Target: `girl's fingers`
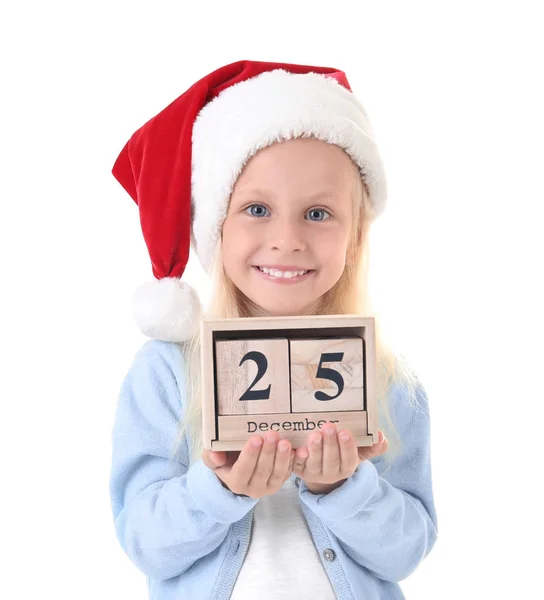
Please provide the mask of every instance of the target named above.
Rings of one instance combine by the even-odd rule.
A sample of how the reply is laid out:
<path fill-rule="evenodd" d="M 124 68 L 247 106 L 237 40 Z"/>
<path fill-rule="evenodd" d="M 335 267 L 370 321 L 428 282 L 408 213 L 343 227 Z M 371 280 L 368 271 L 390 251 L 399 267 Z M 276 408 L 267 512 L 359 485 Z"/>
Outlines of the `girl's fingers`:
<path fill-rule="evenodd" d="M 340 472 L 341 466 L 341 459 L 336 426 L 332 423 L 326 423 L 323 427 L 324 434 L 323 449 L 323 472 L 329 475 L 335 475 Z"/>
<path fill-rule="evenodd" d="M 206 449 L 204 449 L 201 456 L 204 463 L 207 467 L 213 470 L 214 470 L 216 466 L 213 462 L 210 457 L 210 450 Z"/>
<path fill-rule="evenodd" d="M 293 471 L 293 467 L 295 456 L 295 450 L 291 448 L 290 453 L 290 458 L 286 470 L 284 474 L 284 481 L 285 481 L 290 478 L 291 475 Z"/>
<path fill-rule="evenodd" d="M 295 457 L 295 450 L 293 449 L 292 448 L 290 454 L 291 454 L 289 463 L 286 475 L 288 479 L 290 477 L 292 472 L 293 472 L 293 468 Z"/>
<path fill-rule="evenodd" d="M 244 447 L 232 469 L 232 475 L 245 486 L 248 485 L 256 467 L 261 451 L 263 440 L 260 436 L 253 436 L 248 441 Z"/>
<path fill-rule="evenodd" d="M 231 470 L 231 474 L 243 486 L 247 487 L 251 485 L 276 488 L 288 478 L 292 471 L 300 476 L 332 476 L 350 472 L 356 467 L 357 459 L 361 461 L 384 454 L 387 450 L 388 443 L 382 431 L 379 431 L 378 443 L 368 447 L 357 448 L 354 437 L 348 429 L 337 433 L 335 425 L 328 422 L 322 430 L 311 434 L 307 447 L 301 447 L 294 451 L 289 440 L 280 440 L 277 432 L 269 432 L 264 441 L 259 435 L 250 438 Z M 215 470 L 222 470 L 228 466 L 230 457 L 224 453 L 208 451 L 203 454 L 205 464 Z M 333 431 L 333 435 L 328 435 L 327 430 Z M 342 438 L 347 434 L 347 439 Z M 217 463 L 213 458 L 218 458 Z"/>
<path fill-rule="evenodd" d="M 214 451 L 207 449 L 205 449 L 202 454 L 202 458 L 205 465 L 214 471 L 219 468 L 229 466 L 229 456 L 226 451 Z M 230 464 L 234 463 L 231 459 Z"/>
<path fill-rule="evenodd" d="M 215 467 L 225 466 L 227 462 L 227 452 L 225 451 L 211 451 L 209 457 L 214 465 L 215 465 Z"/>
<path fill-rule="evenodd" d="M 373 446 L 359 447 L 358 450 L 358 457 L 360 461 L 362 461 L 379 456 L 383 454 L 387 451 L 388 445 L 388 440 L 380 429 L 378 436 L 378 443 L 371 445 Z"/>
<path fill-rule="evenodd" d="M 315 432 L 310 437 L 308 447 L 309 455 L 306 461 L 305 472 L 311 475 L 321 475 L 323 466 L 323 437 L 321 432 Z"/>
<path fill-rule="evenodd" d="M 254 484 L 258 486 L 266 485 L 274 469 L 276 450 L 277 443 L 279 439 L 279 434 L 276 432 L 269 432 L 266 436 L 255 468 L 248 485 Z"/>
<path fill-rule="evenodd" d="M 277 445 L 273 470 L 268 480 L 268 487 L 276 487 L 282 484 L 286 478 L 286 473 L 291 462 L 292 453 L 291 450 L 291 443 L 287 440 L 281 440 Z"/>
<path fill-rule="evenodd" d="M 309 455 L 307 447 L 299 447 L 296 451 L 292 469 L 295 474 L 299 475 L 299 476 L 303 474 L 308 456 Z"/>
<path fill-rule="evenodd" d="M 347 430 L 339 431 L 338 439 L 340 448 L 341 462 L 341 473 L 352 472 L 357 465 L 357 447 L 355 441 L 351 432 Z"/>

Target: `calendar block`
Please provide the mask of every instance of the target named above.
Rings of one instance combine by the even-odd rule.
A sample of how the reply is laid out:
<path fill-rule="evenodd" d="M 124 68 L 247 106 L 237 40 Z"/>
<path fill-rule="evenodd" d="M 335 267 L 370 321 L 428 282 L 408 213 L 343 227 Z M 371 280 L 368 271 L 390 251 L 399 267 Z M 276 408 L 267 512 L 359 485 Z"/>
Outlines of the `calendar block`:
<path fill-rule="evenodd" d="M 217 415 L 223 415 L 278 413 L 290 413 L 289 372 L 289 358 L 288 339 L 279 339 L 250 339 L 219 341 L 215 345 L 216 357 Z"/>
<path fill-rule="evenodd" d="M 357 336 L 350 338 L 326 338 L 291 340 L 290 349 L 292 413 L 364 410 L 363 340 Z"/>
<path fill-rule="evenodd" d="M 306 444 L 312 431 L 320 429 L 329 421 L 335 423 L 338 429 L 348 429 L 353 433 L 357 446 L 368 446 L 378 441 L 377 433 L 375 324 L 373 318 L 356 315 L 234 318 L 204 320 L 201 328 L 202 396 L 203 447 L 215 450 L 241 450 L 252 436 L 277 431 L 282 439 L 288 439 L 294 449 Z"/>

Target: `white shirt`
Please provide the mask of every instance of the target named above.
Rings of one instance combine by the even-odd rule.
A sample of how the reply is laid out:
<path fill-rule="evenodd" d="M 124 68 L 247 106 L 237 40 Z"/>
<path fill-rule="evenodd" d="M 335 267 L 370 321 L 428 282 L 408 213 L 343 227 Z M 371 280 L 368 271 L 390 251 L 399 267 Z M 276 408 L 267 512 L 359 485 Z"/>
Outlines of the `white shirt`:
<path fill-rule="evenodd" d="M 251 537 L 248 551 L 231 595 L 231 600 L 263 600 L 272 599 L 323 600 L 335 600 L 335 595 L 314 543 L 299 503 L 298 490 L 289 478 L 277 493 L 261 498 L 255 506 Z"/>

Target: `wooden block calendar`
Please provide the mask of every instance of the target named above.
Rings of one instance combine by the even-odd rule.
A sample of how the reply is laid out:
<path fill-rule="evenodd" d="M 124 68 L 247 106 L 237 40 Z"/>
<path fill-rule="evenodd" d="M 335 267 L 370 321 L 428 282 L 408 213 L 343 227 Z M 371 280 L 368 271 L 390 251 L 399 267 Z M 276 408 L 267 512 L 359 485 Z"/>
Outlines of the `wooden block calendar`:
<path fill-rule="evenodd" d="M 376 367 L 374 318 L 352 315 L 334 316 L 267 317 L 203 320 L 202 327 L 203 437 L 205 448 L 216 450 L 241 450 L 252 435 L 266 435 L 266 431 L 277 431 L 282 439 L 289 439 L 295 448 L 306 444 L 311 431 L 320 428 L 328 421 L 334 422 L 338 429 L 347 428 L 352 431 L 359 447 L 376 443 L 378 429 L 375 390 Z"/>

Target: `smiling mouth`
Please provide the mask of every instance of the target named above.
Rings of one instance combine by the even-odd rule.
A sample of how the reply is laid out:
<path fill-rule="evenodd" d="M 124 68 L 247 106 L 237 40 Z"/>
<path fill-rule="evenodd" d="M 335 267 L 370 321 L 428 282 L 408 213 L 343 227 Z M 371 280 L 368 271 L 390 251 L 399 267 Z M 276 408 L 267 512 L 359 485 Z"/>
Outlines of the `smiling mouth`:
<path fill-rule="evenodd" d="M 260 272 L 265 274 L 273 278 L 282 279 L 297 279 L 314 272 L 314 270 L 296 270 L 284 271 L 276 269 L 272 269 L 265 267 L 255 266 Z"/>

